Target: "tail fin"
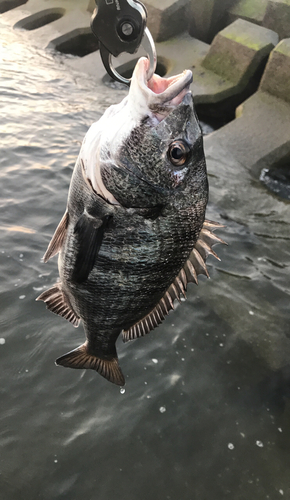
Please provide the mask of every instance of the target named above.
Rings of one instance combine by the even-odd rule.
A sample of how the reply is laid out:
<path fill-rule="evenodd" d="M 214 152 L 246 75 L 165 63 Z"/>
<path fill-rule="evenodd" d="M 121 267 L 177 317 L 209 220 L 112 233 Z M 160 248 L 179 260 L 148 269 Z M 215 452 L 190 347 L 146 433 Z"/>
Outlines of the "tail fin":
<path fill-rule="evenodd" d="M 119 366 L 117 357 L 110 360 L 106 360 L 99 358 L 93 354 L 89 354 L 86 342 L 84 344 L 64 355 L 58 358 L 55 363 L 62 366 L 67 367 L 78 369 L 92 369 L 97 371 L 101 375 L 109 381 L 117 385 L 121 386 L 125 385 L 125 380 L 122 372 Z"/>

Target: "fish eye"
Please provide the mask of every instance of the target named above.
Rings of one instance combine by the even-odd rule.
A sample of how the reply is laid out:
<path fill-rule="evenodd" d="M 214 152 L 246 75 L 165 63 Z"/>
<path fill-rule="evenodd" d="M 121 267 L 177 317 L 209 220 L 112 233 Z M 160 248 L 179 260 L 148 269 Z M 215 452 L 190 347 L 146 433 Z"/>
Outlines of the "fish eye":
<path fill-rule="evenodd" d="M 171 163 L 175 166 L 183 166 L 186 162 L 188 159 L 190 155 L 190 147 L 184 141 L 180 140 L 176 140 L 170 144 L 168 151 L 168 157 Z"/>

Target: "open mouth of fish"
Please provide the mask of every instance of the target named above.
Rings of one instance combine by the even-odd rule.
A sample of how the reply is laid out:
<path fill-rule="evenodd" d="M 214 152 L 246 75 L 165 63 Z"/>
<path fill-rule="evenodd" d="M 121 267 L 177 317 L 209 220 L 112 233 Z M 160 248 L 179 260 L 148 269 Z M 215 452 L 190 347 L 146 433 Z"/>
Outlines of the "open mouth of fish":
<path fill-rule="evenodd" d="M 143 56 L 138 61 L 134 71 L 130 90 L 129 99 L 132 98 L 132 101 L 136 101 L 141 107 L 140 111 L 145 113 L 147 107 L 154 116 L 159 122 L 167 116 L 171 110 L 181 104 L 185 96 L 190 90 L 190 85 L 192 82 L 192 71 L 186 70 L 181 74 L 167 78 L 163 78 L 155 73 L 148 82 L 147 75 L 149 67 L 149 60 Z"/>

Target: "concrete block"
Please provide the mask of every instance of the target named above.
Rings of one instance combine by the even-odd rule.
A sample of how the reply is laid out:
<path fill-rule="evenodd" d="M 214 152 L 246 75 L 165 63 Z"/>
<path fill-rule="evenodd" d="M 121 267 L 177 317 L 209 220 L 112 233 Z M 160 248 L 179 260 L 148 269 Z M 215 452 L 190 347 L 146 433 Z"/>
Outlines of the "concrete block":
<path fill-rule="evenodd" d="M 258 178 L 262 169 L 281 164 L 287 159 L 289 164 L 290 152 L 290 139 L 289 135 L 290 123 L 290 39 L 285 39 L 280 42 L 271 54 L 258 90 L 257 92 L 239 106 L 236 111 L 237 119 L 214 133 L 211 142 L 211 149 L 218 145 L 226 150 L 231 148 L 234 143 L 233 154 L 237 162 L 252 172 Z"/>
<path fill-rule="evenodd" d="M 240 0 L 229 9 L 228 16 L 229 23 L 239 18 L 247 20 L 273 30 L 278 34 L 280 39 L 287 38 L 290 36 L 290 4 L 289 0 Z"/>
<path fill-rule="evenodd" d="M 240 18 L 254 23 L 262 26 L 263 21 L 266 11 L 268 3 L 268 0 L 240 0 L 229 9 L 228 14 L 228 18 L 229 22 L 233 22 Z"/>
<path fill-rule="evenodd" d="M 207 43 L 210 43 L 218 31 L 219 31 L 226 26 L 226 11 L 234 2 L 234 0 L 202 0 L 204 1 L 191 0 L 189 4 L 188 14 L 189 22 L 189 32 L 192 36 L 201 40 Z"/>
<path fill-rule="evenodd" d="M 144 0 L 143 2 L 147 10 L 148 16 L 147 25 L 155 41 L 160 42 L 175 36 L 187 30 L 188 26 L 188 22 L 186 14 L 187 10 L 188 0 Z"/>
<path fill-rule="evenodd" d="M 70 3 L 70 9 L 67 9 L 64 16 L 54 22 L 51 26 L 57 31 L 59 35 L 64 36 L 70 33 L 74 30 L 87 29 L 91 34 L 90 25 L 90 15 L 85 9 L 84 3 L 79 2 L 79 8 L 73 8 L 75 7 L 71 1 Z M 60 4 L 65 6 L 65 1 Z M 47 39 L 47 45 L 49 41 L 52 39 Z"/>
<path fill-rule="evenodd" d="M 263 26 L 264 26 L 277 32 L 280 38 L 281 39 L 290 37 L 290 0 L 269 0 L 267 6 L 266 12 L 263 21 Z"/>
<path fill-rule="evenodd" d="M 167 69 L 166 76 L 172 76 L 182 72 L 185 68 L 192 69 L 192 66 L 198 66 L 204 58 L 208 50 L 209 45 L 197 39 L 192 38 L 188 33 L 184 33 L 165 42 L 157 43 L 156 46 L 158 57 L 163 58 L 166 63 Z"/>
<path fill-rule="evenodd" d="M 87 11 L 91 13 L 93 12 L 96 7 L 96 3 L 95 0 L 89 0 L 88 6 L 87 7 Z"/>
<path fill-rule="evenodd" d="M 224 78 L 231 81 L 236 84 L 248 81 L 259 67 L 261 63 L 265 61 L 265 57 L 267 57 L 278 41 L 277 35 L 272 31 L 265 29 L 243 20 L 237 20 L 218 34 L 213 41 L 209 51 L 203 62 L 203 66 Z"/>
<path fill-rule="evenodd" d="M 214 137 L 211 142 L 212 147 L 217 144 L 226 150 L 230 149 L 236 161 L 258 177 L 262 169 L 277 163 L 283 158 L 290 154 L 290 139 L 289 135 L 290 125 L 290 105 L 267 92 L 259 90 L 256 93 L 239 106 L 237 110 L 237 118 L 214 133 Z"/>
<path fill-rule="evenodd" d="M 65 9 L 61 8 L 51 8 L 49 9 L 42 10 L 36 13 L 26 17 L 15 24 L 13 28 L 17 28 L 24 29 L 30 31 L 40 28 L 57 20 L 61 18 L 65 13 Z"/>
<path fill-rule="evenodd" d="M 281 41 L 273 51 L 271 54 L 260 84 L 260 90 L 271 94 L 278 98 L 290 103 L 290 38 Z"/>
<path fill-rule="evenodd" d="M 27 3 L 28 0 L 1 0 L 0 3 L 0 14 L 4 13 L 10 10 L 14 9 Z"/>
<path fill-rule="evenodd" d="M 193 76 L 192 92 L 200 115 L 217 117 L 226 116 L 230 119 L 234 118 L 235 108 L 257 90 L 263 69 L 270 52 L 278 42 L 278 34 L 243 20 L 238 20 L 223 30 L 216 36 L 203 60 L 192 68 Z"/>
<path fill-rule="evenodd" d="M 99 48 L 99 43 L 97 39 L 93 34 L 90 27 L 84 27 L 75 29 L 50 41 L 47 47 L 58 51 L 64 54 L 69 54 L 74 55 L 79 57 L 83 57 L 93 52 L 96 52 Z"/>

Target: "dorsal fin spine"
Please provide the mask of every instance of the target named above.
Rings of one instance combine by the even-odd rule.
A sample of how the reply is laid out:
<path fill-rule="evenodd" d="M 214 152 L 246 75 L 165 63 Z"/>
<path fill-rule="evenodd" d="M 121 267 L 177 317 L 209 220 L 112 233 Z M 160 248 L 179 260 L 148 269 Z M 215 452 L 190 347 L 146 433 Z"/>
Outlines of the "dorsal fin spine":
<path fill-rule="evenodd" d="M 179 274 L 181 280 L 183 284 L 183 285 L 186 292 L 187 284 L 187 280 L 185 270 L 182 268 Z"/>
<path fill-rule="evenodd" d="M 173 301 L 175 300 L 175 297 L 180 303 L 180 299 L 178 291 L 174 283 L 174 282 L 170 285 L 169 292 L 171 296 Z"/>
<path fill-rule="evenodd" d="M 160 322 L 161 324 L 162 320 L 163 319 L 161 319 L 159 311 L 157 307 L 155 309 L 155 317 L 157 322 L 159 323 Z"/>
<path fill-rule="evenodd" d="M 174 307 L 172 299 L 170 294 L 167 290 L 166 294 L 165 294 L 168 300 L 172 310 L 173 308 L 174 310 Z"/>
<path fill-rule="evenodd" d="M 139 324 L 140 328 L 140 334 L 141 336 L 145 335 L 145 331 L 144 324 L 142 323 Z"/>
<path fill-rule="evenodd" d="M 180 278 L 179 277 L 178 275 L 175 280 L 175 282 L 179 289 L 179 293 L 181 293 L 184 297 L 185 299 L 186 297 L 186 293 L 182 282 Z"/>
<path fill-rule="evenodd" d="M 165 300 L 164 297 L 161 300 L 161 305 L 164 313 L 167 314 L 168 314 L 168 308 Z"/>
<path fill-rule="evenodd" d="M 160 302 L 157 306 L 161 317 L 162 318 L 162 322 L 165 316 L 162 308 Z"/>
<path fill-rule="evenodd" d="M 190 255 L 190 260 L 193 265 L 195 264 L 195 259 L 200 267 L 199 273 L 204 274 L 208 277 L 209 277 L 208 271 L 204 261 L 202 257 L 196 248 L 194 248 Z"/>
<path fill-rule="evenodd" d="M 187 271 L 187 275 L 186 273 L 188 283 L 189 282 L 193 282 L 197 284 L 198 286 L 198 283 L 197 274 L 194 266 L 190 260 L 189 259 L 186 263 L 185 267 L 185 271 Z"/>

